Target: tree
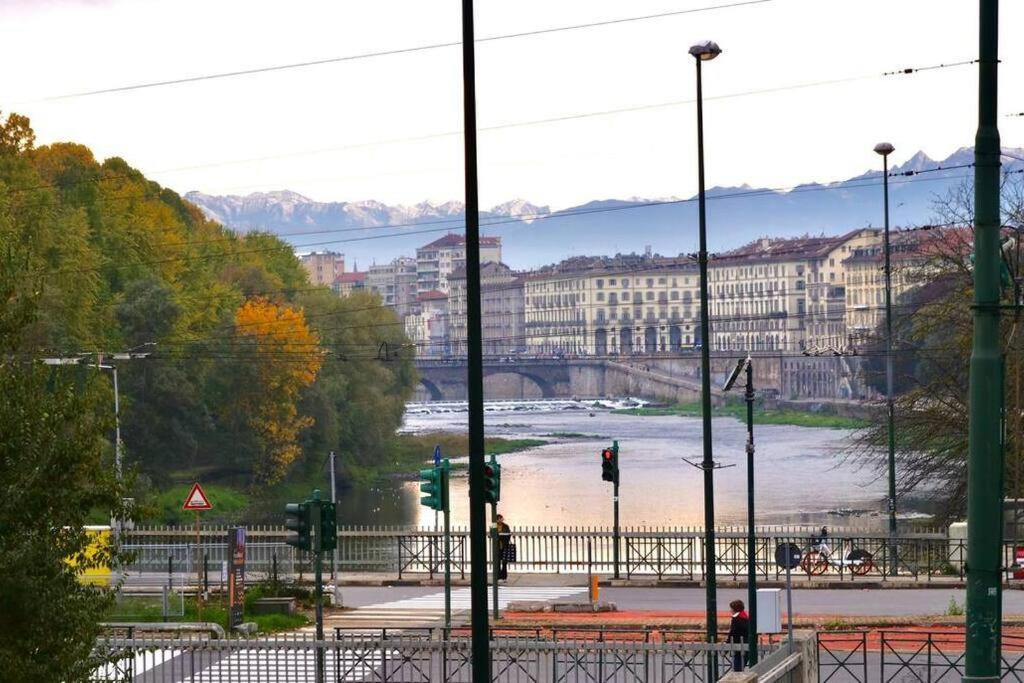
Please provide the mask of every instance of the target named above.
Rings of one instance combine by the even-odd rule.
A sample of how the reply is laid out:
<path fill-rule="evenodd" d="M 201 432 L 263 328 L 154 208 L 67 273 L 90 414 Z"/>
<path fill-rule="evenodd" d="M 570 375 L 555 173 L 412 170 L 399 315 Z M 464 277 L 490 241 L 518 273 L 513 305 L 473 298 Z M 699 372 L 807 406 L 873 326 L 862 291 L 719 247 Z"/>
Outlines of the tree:
<path fill-rule="evenodd" d="M 920 256 L 909 267 L 913 277 L 929 284 L 909 294 L 912 313 L 901 323 L 895 345 L 900 373 L 896 384 L 904 390 L 895 399 L 898 495 L 905 498 L 916 494 L 938 503 L 938 513 L 945 521 L 961 517 L 966 507 L 969 363 L 973 331 L 972 306 L 973 193 L 970 184 L 963 184 L 936 201 L 936 223 L 949 227 L 933 229 L 920 243 L 924 246 Z M 1024 389 L 1024 332 L 1019 314 L 1006 313 L 1002 318 L 1004 365 L 1004 386 L 991 388 L 1004 396 L 1006 431 L 1004 453 L 1006 472 L 1004 494 L 1009 497 L 1024 497 Z M 848 452 L 866 462 L 885 477 L 887 432 L 885 420 L 879 420 L 856 436 Z M 1021 226 L 1024 221 L 1024 184 L 1018 178 L 1005 181 L 1002 194 L 1004 226 Z M 1024 264 L 1020 249 L 1004 254 L 1008 273 L 1019 278 Z M 876 387 L 884 359 L 871 359 Z M 1003 234 L 1020 242 L 1020 228 L 1007 227 Z M 1003 292 L 1008 304 L 1014 296 L 1011 281 Z M 884 341 L 884 328 L 875 335 Z"/>
<path fill-rule="evenodd" d="M 230 383 L 230 404 L 228 410 L 233 429 L 237 431 L 248 429 L 255 447 L 252 466 L 254 484 L 267 484 L 279 481 L 301 454 L 298 441 L 301 431 L 313 424 L 313 419 L 298 413 L 298 404 L 302 391 L 314 383 L 323 361 L 318 335 L 308 329 L 303 310 L 273 303 L 266 298 L 258 297 L 246 301 L 235 314 L 231 354 L 241 362 L 234 366 Z"/>

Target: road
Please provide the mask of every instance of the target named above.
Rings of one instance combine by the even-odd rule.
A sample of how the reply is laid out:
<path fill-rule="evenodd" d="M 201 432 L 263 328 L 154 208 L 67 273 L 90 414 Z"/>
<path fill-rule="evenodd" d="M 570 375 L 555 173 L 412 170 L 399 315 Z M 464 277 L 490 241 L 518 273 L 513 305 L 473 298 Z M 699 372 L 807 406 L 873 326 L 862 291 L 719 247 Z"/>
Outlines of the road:
<path fill-rule="evenodd" d="M 794 613 L 811 615 L 832 614 L 856 616 L 945 615 L 953 599 L 962 608 L 966 592 L 962 589 L 933 588 L 929 589 L 793 589 Z M 600 598 L 615 603 L 620 610 L 699 611 L 704 609 L 706 592 L 701 588 L 605 587 L 600 590 Z M 387 602 L 404 602 L 409 605 L 410 599 L 442 594 L 437 587 L 398 586 L 394 587 L 343 587 L 342 593 L 345 606 L 353 607 L 367 606 Z M 1004 591 L 1004 615 L 1024 615 L 1024 591 Z M 718 604 L 724 610 L 732 599 L 747 600 L 747 591 L 742 589 L 719 589 Z M 501 588 L 502 599 L 509 591 L 525 587 Z M 511 599 L 528 599 L 525 595 Z"/>

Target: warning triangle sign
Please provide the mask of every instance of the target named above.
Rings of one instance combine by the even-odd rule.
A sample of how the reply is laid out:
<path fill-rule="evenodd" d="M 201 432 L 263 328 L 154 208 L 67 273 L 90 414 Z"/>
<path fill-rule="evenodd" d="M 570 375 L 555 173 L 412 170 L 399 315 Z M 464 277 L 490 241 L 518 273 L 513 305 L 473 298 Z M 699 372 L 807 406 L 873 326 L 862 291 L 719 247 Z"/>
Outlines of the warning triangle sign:
<path fill-rule="evenodd" d="M 183 510 L 209 510 L 213 508 L 212 505 L 198 482 L 193 485 L 183 504 Z"/>

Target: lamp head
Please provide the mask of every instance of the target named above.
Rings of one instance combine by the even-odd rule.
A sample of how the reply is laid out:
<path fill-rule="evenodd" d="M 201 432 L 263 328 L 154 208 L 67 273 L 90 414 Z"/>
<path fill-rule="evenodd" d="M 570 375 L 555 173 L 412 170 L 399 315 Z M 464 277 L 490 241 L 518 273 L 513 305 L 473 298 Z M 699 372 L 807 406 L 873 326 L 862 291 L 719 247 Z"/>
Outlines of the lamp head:
<path fill-rule="evenodd" d="M 891 154 L 894 150 L 894 146 L 887 142 L 883 142 L 877 144 L 874 148 L 874 152 L 880 155 L 885 156 Z"/>
<path fill-rule="evenodd" d="M 689 48 L 689 54 L 702 61 L 708 61 L 713 59 L 719 55 L 722 51 L 718 44 L 709 40 L 694 45 Z"/>

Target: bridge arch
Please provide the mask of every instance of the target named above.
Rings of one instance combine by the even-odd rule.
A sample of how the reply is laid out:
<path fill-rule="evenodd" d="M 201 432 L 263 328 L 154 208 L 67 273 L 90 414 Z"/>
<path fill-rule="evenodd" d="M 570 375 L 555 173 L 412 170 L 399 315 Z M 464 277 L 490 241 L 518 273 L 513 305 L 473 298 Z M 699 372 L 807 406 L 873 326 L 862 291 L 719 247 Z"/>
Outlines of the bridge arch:
<path fill-rule="evenodd" d="M 539 389 L 542 398 L 548 399 L 557 397 L 553 386 L 547 379 L 539 375 L 525 370 L 517 369 L 513 364 L 507 368 L 497 368 L 489 369 L 485 368 L 484 374 L 485 380 L 489 378 L 494 382 L 496 378 L 503 376 L 515 376 L 529 380 Z"/>
<path fill-rule="evenodd" d="M 439 387 L 432 381 L 421 375 L 419 385 L 423 387 L 429 394 L 432 401 L 441 401 L 445 398 L 443 393 Z"/>

